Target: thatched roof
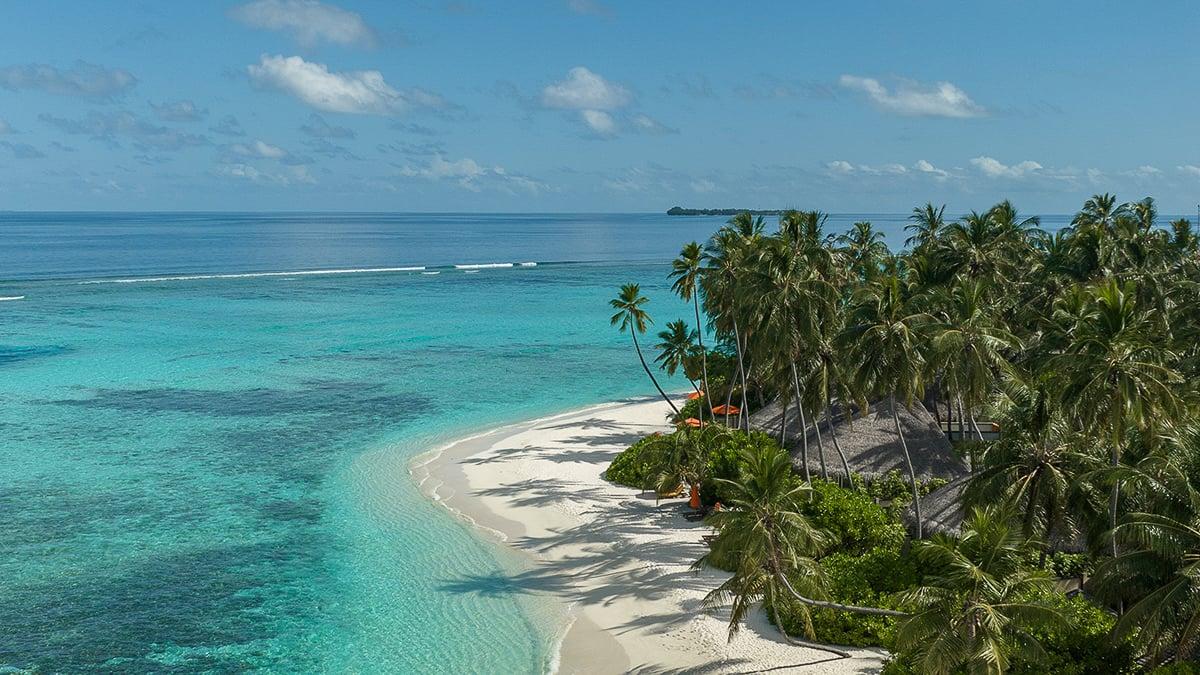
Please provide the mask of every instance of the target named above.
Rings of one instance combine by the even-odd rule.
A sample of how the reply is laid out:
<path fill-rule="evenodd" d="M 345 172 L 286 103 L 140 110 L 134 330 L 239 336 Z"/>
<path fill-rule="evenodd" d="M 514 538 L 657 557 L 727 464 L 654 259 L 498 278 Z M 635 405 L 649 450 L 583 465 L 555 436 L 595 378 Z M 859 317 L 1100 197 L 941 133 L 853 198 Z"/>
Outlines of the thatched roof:
<path fill-rule="evenodd" d="M 956 479 L 922 497 L 921 504 L 924 531 L 926 535 L 937 533 L 956 535 L 960 533 L 965 517 L 963 506 L 963 494 L 969 482 L 969 475 Z M 1086 551 L 1086 539 L 1081 533 L 1074 536 L 1054 536 L 1050 543 L 1053 550 L 1075 553 Z M 911 503 L 905 510 L 902 516 L 903 523 L 910 529 L 915 528 L 915 511 Z"/>
<path fill-rule="evenodd" d="M 857 411 L 852 420 L 835 405 L 834 428 L 851 470 L 869 478 L 880 476 L 896 469 L 907 476 L 907 468 L 900 442 L 896 434 L 888 401 L 873 402 L 866 411 Z M 969 470 L 964 460 L 957 456 L 932 416 L 919 402 L 914 402 L 910 409 L 898 403 L 898 415 L 918 480 L 940 477 L 953 480 L 966 475 Z M 795 406 L 790 406 L 787 415 L 786 445 L 798 469 L 803 469 L 801 425 Z M 752 426 L 779 438 L 783 411 L 780 402 L 774 402 L 751 416 Z M 840 459 L 835 451 L 825 418 L 821 414 L 819 426 L 823 437 L 826 464 L 830 475 L 840 475 L 842 471 Z M 809 412 L 807 433 L 808 441 L 808 463 L 811 473 L 820 471 L 819 450 L 811 412 Z"/>

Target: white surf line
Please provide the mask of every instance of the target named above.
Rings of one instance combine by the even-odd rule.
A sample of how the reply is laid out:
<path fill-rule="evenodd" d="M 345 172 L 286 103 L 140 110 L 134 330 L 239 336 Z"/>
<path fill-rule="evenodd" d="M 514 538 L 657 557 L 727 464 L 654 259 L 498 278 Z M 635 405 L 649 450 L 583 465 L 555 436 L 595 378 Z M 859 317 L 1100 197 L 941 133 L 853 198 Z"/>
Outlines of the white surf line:
<path fill-rule="evenodd" d="M 515 266 L 515 264 L 510 262 L 505 263 L 486 263 L 464 264 L 458 264 L 454 265 L 455 269 L 465 270 L 472 269 L 510 268 Z"/>
<path fill-rule="evenodd" d="M 223 274 L 189 275 L 154 277 L 145 277 L 121 279 L 97 279 L 78 282 L 79 285 L 183 281 L 221 279 L 232 279 L 270 277 L 287 277 L 321 275 L 338 275 L 345 274 L 378 273 L 413 272 L 426 270 L 426 266 L 412 266 L 408 267 L 364 268 L 324 270 L 310 270 L 278 272 L 235 273 Z"/>
<path fill-rule="evenodd" d="M 19 296 L 4 296 L 0 297 L 0 301 L 11 301 L 22 300 L 27 296 L 21 295 Z"/>

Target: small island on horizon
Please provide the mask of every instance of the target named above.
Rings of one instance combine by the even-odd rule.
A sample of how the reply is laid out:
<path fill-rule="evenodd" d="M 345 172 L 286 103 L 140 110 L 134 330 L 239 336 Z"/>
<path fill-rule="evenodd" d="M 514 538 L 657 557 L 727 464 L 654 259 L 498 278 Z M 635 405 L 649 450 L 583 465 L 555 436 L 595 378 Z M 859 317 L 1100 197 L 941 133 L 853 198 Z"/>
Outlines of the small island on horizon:
<path fill-rule="evenodd" d="M 749 213 L 756 216 L 759 215 L 772 216 L 779 215 L 784 211 L 780 209 L 771 209 L 767 210 L 757 209 L 704 209 L 686 208 L 679 206 L 673 206 L 665 212 L 671 216 L 732 216 L 741 213 Z"/>

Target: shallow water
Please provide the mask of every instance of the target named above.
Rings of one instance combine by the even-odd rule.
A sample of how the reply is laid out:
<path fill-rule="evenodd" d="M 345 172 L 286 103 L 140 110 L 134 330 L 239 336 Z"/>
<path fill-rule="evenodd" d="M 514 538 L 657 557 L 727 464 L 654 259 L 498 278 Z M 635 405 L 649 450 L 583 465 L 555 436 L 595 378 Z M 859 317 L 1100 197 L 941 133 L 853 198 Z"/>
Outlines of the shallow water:
<path fill-rule="evenodd" d="M 522 563 L 424 498 L 405 471 L 409 458 L 468 432 L 588 404 L 652 392 L 625 337 L 608 326 L 608 301 L 625 281 L 641 281 L 658 325 L 693 314 L 669 293 L 665 263 L 686 239 L 704 239 L 723 219 L 652 216 L 507 216 L 138 214 L 0 214 L 0 297 L 25 297 L 0 304 L 0 667 L 61 671 L 107 668 L 129 671 L 242 670 L 401 672 L 538 672 L 551 662 L 558 618 L 544 600 L 476 581 Z M 560 263 L 465 270 L 452 265 L 527 262 Z M 393 269 L 410 266 L 440 267 L 436 275 Z M 896 237 L 904 216 L 890 216 L 889 234 Z"/>

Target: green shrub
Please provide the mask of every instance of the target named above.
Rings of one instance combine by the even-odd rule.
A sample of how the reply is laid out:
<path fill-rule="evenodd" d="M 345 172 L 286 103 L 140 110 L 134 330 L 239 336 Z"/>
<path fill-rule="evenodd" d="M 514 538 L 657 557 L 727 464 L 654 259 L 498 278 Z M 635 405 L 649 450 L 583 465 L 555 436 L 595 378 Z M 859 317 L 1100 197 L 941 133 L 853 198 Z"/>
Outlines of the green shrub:
<path fill-rule="evenodd" d="M 696 399 L 687 400 L 676 417 L 676 422 L 681 422 L 689 418 L 695 418 L 700 419 L 700 415 L 705 401 L 704 396 Z M 703 419 L 706 421 L 710 420 L 711 414 L 706 411 Z"/>
<path fill-rule="evenodd" d="M 1046 659 L 1033 663 L 1014 658 L 1010 673 L 1018 674 L 1053 673 L 1057 675 L 1074 675 L 1136 673 L 1141 671 L 1134 661 L 1135 651 L 1131 639 L 1118 640 L 1111 638 L 1111 631 L 1116 620 L 1110 613 L 1093 605 L 1081 596 L 1069 598 L 1059 593 L 1050 597 L 1051 606 L 1064 618 L 1062 625 L 1037 627 L 1030 632 L 1048 654 Z"/>
<path fill-rule="evenodd" d="M 710 506 L 719 501 L 728 501 L 728 487 L 718 479 L 735 480 L 740 476 L 741 452 L 764 445 L 777 447 L 777 442 L 767 434 L 757 431 L 748 433 L 734 430 L 722 437 L 721 441 L 708 448 L 708 458 L 706 463 L 705 478 L 701 483 L 701 502 Z"/>
<path fill-rule="evenodd" d="M 834 537 L 835 545 L 829 552 L 844 551 L 854 553 L 862 553 L 878 547 L 895 548 L 903 544 L 905 537 L 905 529 L 899 521 L 863 492 L 841 488 L 835 484 L 818 480 L 813 482 L 814 498 L 807 506 L 805 513 L 816 527 L 828 531 Z"/>
<path fill-rule="evenodd" d="M 1200 675 L 1200 665 L 1192 662 L 1177 662 L 1175 663 L 1165 664 L 1150 671 L 1150 675 Z"/>
<path fill-rule="evenodd" d="M 618 484 L 639 489 L 651 489 L 656 478 L 657 462 L 652 445 L 658 438 L 658 434 L 653 434 L 639 440 L 616 456 L 604 474 L 605 479 Z"/>
<path fill-rule="evenodd" d="M 915 562 L 911 556 L 897 548 L 874 548 L 864 554 L 838 553 L 823 558 L 819 563 L 826 577 L 830 596 L 840 602 L 862 606 L 886 608 L 897 608 L 895 597 L 898 592 L 916 585 L 917 571 Z M 895 619 L 889 617 L 866 615 L 821 608 L 812 612 L 813 627 L 819 641 L 855 646 L 880 646 L 890 648 L 894 641 Z"/>

